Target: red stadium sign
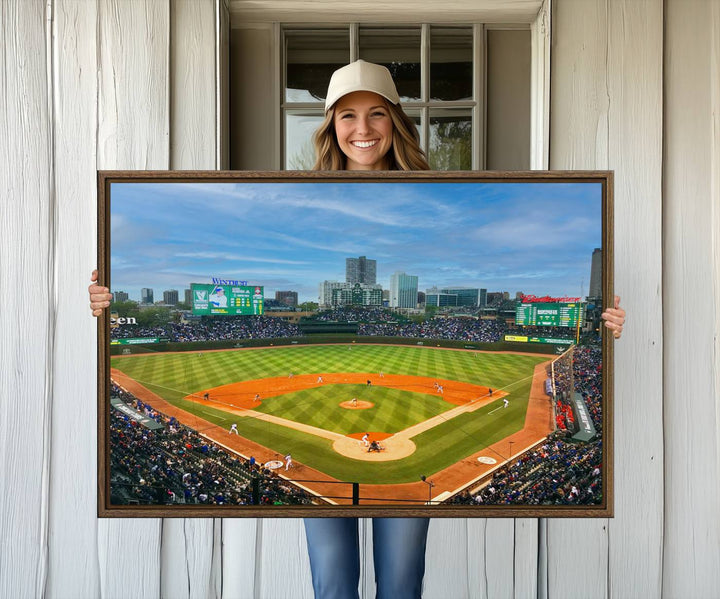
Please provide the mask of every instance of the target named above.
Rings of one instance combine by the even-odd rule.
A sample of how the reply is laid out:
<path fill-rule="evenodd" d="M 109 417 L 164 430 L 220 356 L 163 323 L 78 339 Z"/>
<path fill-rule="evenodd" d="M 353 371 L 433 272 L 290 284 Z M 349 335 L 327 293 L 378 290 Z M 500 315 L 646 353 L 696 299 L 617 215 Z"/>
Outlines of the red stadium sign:
<path fill-rule="evenodd" d="M 578 297 L 558 297 L 544 296 L 540 297 L 533 295 L 522 295 L 521 301 L 524 303 L 571 303 L 578 302 L 582 299 Z"/>

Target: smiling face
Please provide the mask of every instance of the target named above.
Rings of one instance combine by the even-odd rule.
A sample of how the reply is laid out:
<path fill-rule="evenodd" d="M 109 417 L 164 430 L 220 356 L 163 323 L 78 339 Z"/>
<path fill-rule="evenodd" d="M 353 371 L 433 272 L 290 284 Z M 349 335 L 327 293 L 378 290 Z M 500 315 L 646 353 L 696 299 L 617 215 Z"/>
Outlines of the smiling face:
<path fill-rule="evenodd" d="M 386 157 L 392 146 L 393 125 L 385 99 L 376 93 L 365 91 L 355 91 L 344 96 L 336 102 L 333 122 L 339 146 L 346 158 L 346 170 L 386 170 L 390 163 Z"/>

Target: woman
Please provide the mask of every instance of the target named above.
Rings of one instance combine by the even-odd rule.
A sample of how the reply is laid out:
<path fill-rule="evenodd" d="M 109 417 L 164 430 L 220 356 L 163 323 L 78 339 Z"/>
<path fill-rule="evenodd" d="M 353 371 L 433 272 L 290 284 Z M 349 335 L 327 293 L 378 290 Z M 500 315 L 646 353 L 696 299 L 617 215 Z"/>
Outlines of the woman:
<path fill-rule="evenodd" d="M 400 107 L 398 94 L 389 71 L 384 67 L 359 60 L 337 70 L 331 78 L 325 104 L 325 119 L 313 137 L 316 153 L 315 170 L 428 170 L 429 166 L 421 149 L 415 125 Z M 378 599 L 420 598 L 425 564 L 425 552 L 429 518 L 373 518 L 374 564 Z M 305 518 L 305 527 L 316 599 L 336 599 L 357 598 L 360 567 L 358 522 L 357 518 Z M 107 288 L 92 284 L 89 289 L 93 315 L 97 316 L 107 307 L 112 296 Z M 616 296 L 615 307 L 604 312 L 605 324 L 617 338 L 621 334 L 625 315 Z M 91 280 L 98 280 L 96 270 Z"/>
<path fill-rule="evenodd" d="M 428 170 L 429 166 L 420 147 L 416 127 L 400 106 L 398 93 L 389 71 L 384 67 L 359 60 L 335 71 L 330 81 L 325 104 L 325 118 L 313 137 L 316 153 L 315 170 Z M 373 549 L 377 597 L 399 599 L 420 597 L 424 571 L 428 518 L 373 518 Z M 358 522 L 357 518 L 305 518 L 305 527 L 315 595 L 317 599 L 336 599 L 357 598 L 360 567 Z"/>

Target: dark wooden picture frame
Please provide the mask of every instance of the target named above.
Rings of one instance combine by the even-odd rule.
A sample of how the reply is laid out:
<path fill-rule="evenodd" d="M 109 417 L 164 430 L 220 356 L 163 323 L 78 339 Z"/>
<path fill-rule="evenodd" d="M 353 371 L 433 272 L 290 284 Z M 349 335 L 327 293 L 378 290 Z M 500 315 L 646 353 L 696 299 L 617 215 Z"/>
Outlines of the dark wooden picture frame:
<path fill-rule="evenodd" d="M 268 517 L 331 516 L 536 517 L 611 517 L 613 513 L 613 337 L 603 333 L 600 315 L 613 298 L 613 174 L 607 171 L 517 172 L 263 172 L 99 171 L 98 176 L 98 280 L 116 295 L 112 306 L 98 321 L 98 515 L 104 517 Z M 147 291 L 166 287 L 162 302 Z"/>

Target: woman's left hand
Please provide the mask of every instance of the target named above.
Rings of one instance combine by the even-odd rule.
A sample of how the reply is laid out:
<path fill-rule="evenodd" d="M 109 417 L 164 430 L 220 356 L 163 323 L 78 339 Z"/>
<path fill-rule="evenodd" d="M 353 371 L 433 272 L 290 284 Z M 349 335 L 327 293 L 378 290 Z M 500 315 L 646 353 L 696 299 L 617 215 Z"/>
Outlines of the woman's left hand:
<path fill-rule="evenodd" d="M 602 313 L 602 317 L 605 321 L 605 327 L 611 330 L 615 339 L 620 339 L 622 332 L 626 314 L 624 309 L 620 308 L 620 296 L 614 296 L 614 308 L 608 308 Z"/>

